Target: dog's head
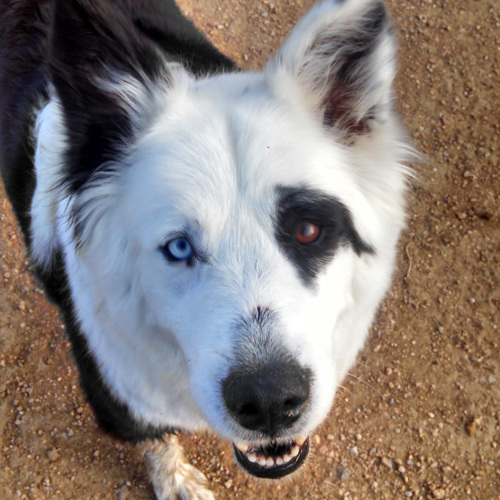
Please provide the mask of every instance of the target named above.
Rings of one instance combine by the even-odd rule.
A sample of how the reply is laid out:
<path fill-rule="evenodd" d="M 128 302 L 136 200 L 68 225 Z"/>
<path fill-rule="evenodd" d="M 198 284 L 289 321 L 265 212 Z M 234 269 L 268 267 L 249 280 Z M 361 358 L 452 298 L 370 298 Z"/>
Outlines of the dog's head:
<path fill-rule="evenodd" d="M 336 389 L 362 345 L 377 306 L 387 288 L 398 234 L 403 223 L 404 149 L 399 126 L 391 107 L 395 44 L 381 0 L 335 0 L 316 5 L 302 20 L 261 73 L 224 73 L 195 78 L 178 62 L 174 63 L 118 12 L 113 19 L 81 2 L 60 2 L 52 39 L 51 74 L 65 128 L 65 165 L 61 170 L 70 218 L 65 222 L 73 233 L 77 265 L 88 277 L 84 293 L 107 341 L 89 336 L 89 343 L 112 390 L 130 406 L 137 416 L 151 423 L 193 427 L 204 422 L 235 444 L 235 457 L 248 472 L 261 477 L 277 478 L 296 470 L 308 453 L 308 434 L 323 421 L 332 403 Z"/>

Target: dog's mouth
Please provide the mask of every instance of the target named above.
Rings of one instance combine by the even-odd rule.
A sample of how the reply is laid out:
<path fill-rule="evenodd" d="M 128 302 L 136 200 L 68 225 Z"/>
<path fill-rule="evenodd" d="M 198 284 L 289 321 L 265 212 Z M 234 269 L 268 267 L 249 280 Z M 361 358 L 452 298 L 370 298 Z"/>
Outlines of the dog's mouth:
<path fill-rule="evenodd" d="M 243 443 L 233 444 L 235 458 L 237 462 L 246 472 L 260 478 L 274 479 L 278 479 L 293 472 L 299 468 L 307 457 L 309 450 L 309 438 L 305 436 L 283 443 L 275 441 L 265 445 L 259 444 Z"/>

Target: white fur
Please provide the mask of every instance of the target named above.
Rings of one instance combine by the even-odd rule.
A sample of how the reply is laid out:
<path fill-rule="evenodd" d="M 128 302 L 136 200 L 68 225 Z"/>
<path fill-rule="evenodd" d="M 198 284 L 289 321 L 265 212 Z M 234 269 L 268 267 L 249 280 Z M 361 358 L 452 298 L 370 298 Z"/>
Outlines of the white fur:
<path fill-rule="evenodd" d="M 321 65 L 306 49 L 318 33 L 339 28 L 349 30 L 369 0 L 349 0 L 339 6 L 328 0 L 308 13 L 263 73 L 223 75 L 196 80 L 181 71 L 172 88 L 147 91 L 125 77 L 115 75 L 106 84 L 125 96 L 136 119 L 137 136 L 122 162 L 93 177 L 83 194 L 71 198 L 59 183 L 66 135 L 55 96 L 40 114 L 37 127 L 37 188 L 33 203 L 33 246 L 37 260 L 48 263 L 55 248 L 63 249 L 75 309 L 87 341 L 110 388 L 145 422 L 189 429 L 211 428 L 232 441 L 253 437 L 228 418 L 219 387 L 234 360 L 234 323 L 260 306 L 273 310 L 279 319 L 276 337 L 302 365 L 313 371 L 310 408 L 303 419 L 301 432 L 308 433 L 322 422 L 331 406 L 335 391 L 362 346 L 379 303 L 389 286 L 398 236 L 404 223 L 404 191 L 406 171 L 401 165 L 407 154 L 399 124 L 390 109 L 390 88 L 394 74 L 392 41 L 386 39 L 369 64 L 376 83 L 362 97 L 354 112 L 360 116 L 377 102 L 383 110 L 383 119 L 371 125 L 371 133 L 351 143 L 342 142 L 334 130 L 327 132 L 318 117 L 320 94 L 313 94 L 321 75 Z M 308 186 L 336 197 L 350 210 L 358 233 L 376 252 L 359 256 L 350 248 L 342 248 L 312 287 L 305 285 L 291 263 L 280 251 L 274 236 L 275 188 L 279 186 Z M 208 256 L 208 262 L 189 268 L 182 264 L 169 265 L 157 248 L 170 237 L 185 229 Z M 74 206 L 83 206 L 84 233 L 75 241 L 72 213 Z"/>
<path fill-rule="evenodd" d="M 151 481 L 158 500 L 214 500 L 214 496 L 208 488 L 206 477 L 185 459 L 182 449 L 175 435 L 167 435 L 162 440 L 146 441 L 141 446 L 141 452 L 149 465 Z"/>
<path fill-rule="evenodd" d="M 63 126 L 58 101 L 56 97 L 39 112 L 35 128 L 36 144 L 35 161 L 37 182 L 32 204 L 32 219 L 31 226 L 33 242 L 31 253 L 32 259 L 43 267 L 47 267 L 50 263 L 53 255 L 59 246 L 59 239 L 56 235 L 58 205 L 61 201 L 60 196 L 60 173 L 62 158 L 66 145 Z"/>

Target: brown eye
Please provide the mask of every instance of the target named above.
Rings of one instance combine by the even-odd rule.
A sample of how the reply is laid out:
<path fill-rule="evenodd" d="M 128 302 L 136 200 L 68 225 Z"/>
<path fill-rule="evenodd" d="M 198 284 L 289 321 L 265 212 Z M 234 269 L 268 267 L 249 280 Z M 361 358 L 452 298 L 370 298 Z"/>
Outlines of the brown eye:
<path fill-rule="evenodd" d="M 320 228 L 316 225 L 311 222 L 307 221 L 300 221 L 296 228 L 295 235 L 297 241 L 302 244 L 309 244 L 314 242 L 318 239 L 320 232 Z"/>

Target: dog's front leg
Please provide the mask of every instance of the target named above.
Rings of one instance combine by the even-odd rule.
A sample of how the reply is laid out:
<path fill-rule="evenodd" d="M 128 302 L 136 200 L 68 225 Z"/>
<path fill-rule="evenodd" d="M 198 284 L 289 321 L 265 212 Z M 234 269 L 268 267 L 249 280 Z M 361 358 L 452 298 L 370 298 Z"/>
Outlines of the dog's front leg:
<path fill-rule="evenodd" d="M 144 441 L 139 446 L 149 465 L 150 477 L 156 495 L 159 500 L 214 500 L 215 498 L 212 492 L 208 489 L 206 477 L 186 460 L 181 446 L 176 435 L 167 434 L 161 439 Z"/>

